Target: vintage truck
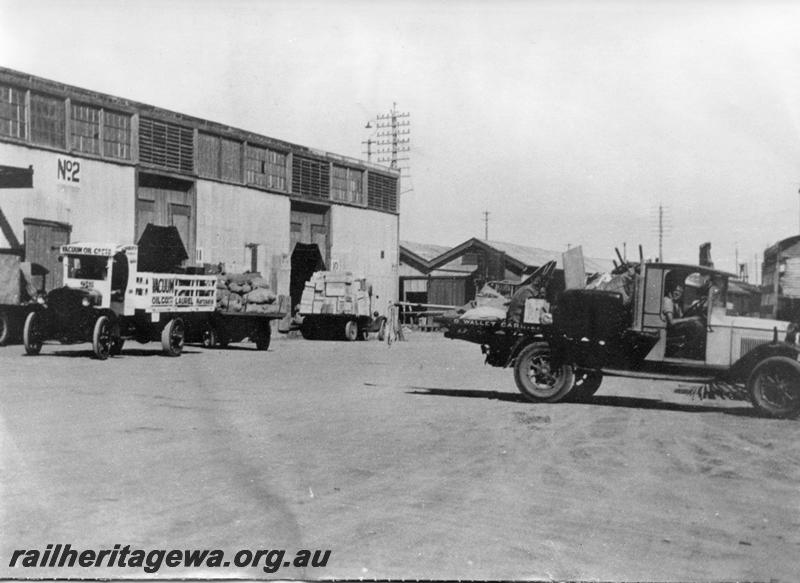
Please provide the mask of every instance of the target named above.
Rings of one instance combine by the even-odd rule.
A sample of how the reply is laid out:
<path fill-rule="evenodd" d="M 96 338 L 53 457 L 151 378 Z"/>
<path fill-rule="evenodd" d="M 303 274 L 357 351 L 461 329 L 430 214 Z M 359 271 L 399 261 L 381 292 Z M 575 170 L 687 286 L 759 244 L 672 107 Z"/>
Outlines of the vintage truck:
<path fill-rule="evenodd" d="M 372 309 L 372 292 L 371 287 L 365 278 L 358 278 L 348 271 L 319 271 L 313 273 L 310 279 L 305 285 L 296 317 L 303 338 L 311 340 L 367 340 L 371 333 L 376 333 L 379 340 L 384 340 L 386 333 L 387 319 Z"/>
<path fill-rule="evenodd" d="M 731 274 L 707 267 L 668 263 L 641 263 L 621 266 L 616 276 L 629 277 L 628 293 L 597 289 L 570 289 L 562 292 L 550 310 L 537 314 L 536 318 L 481 320 L 462 318 L 449 321 L 446 336 L 480 344 L 488 364 L 500 367 L 513 366 L 515 382 L 521 393 L 534 402 L 580 401 L 589 399 L 600 387 L 604 373 L 639 375 L 650 374 L 664 379 L 689 377 L 702 382 L 745 388 L 751 402 L 760 413 L 774 417 L 797 417 L 800 412 L 800 347 L 795 343 L 797 327 L 789 322 L 738 316 L 726 301 L 726 292 Z M 669 326 L 663 312 L 664 298 L 678 283 L 685 288 L 684 297 L 680 298 L 685 316 L 696 318 L 701 333 L 692 337 Z"/>
<path fill-rule="evenodd" d="M 77 243 L 60 246 L 64 275 L 64 286 L 51 291 L 40 300 L 40 305 L 26 317 L 22 337 L 28 355 L 37 355 L 46 340 L 57 340 L 65 343 L 92 342 L 93 354 L 101 360 L 120 353 L 125 339 L 131 338 L 143 343 L 160 339 L 164 353 L 173 357 L 181 354 L 186 327 L 200 327 L 215 307 L 215 276 L 172 273 L 143 272 L 138 270 L 138 247 L 134 245 L 119 245 L 104 243 Z"/>

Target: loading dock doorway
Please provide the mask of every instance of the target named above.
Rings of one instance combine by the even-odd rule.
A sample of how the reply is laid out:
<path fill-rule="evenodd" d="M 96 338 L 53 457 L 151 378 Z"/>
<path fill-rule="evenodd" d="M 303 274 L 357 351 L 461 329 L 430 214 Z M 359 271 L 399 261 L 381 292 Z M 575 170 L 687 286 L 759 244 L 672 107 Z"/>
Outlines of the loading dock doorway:
<path fill-rule="evenodd" d="M 325 264 L 317 244 L 296 243 L 291 258 L 290 295 L 292 303 L 292 310 L 300 304 L 303 291 L 306 282 L 310 280 L 313 273 L 317 271 L 325 270 Z"/>
<path fill-rule="evenodd" d="M 325 270 L 329 260 L 330 239 L 329 234 L 329 208 L 292 200 L 290 222 L 291 267 L 290 284 L 290 294 L 293 308 L 299 305 L 305 283 L 309 280 L 315 271 Z"/>
<path fill-rule="evenodd" d="M 135 227 L 136 235 L 134 240 L 138 241 L 148 224 L 153 224 L 157 226 L 173 226 L 177 229 L 188 255 L 190 263 L 194 263 L 196 255 L 196 244 L 195 240 L 196 226 L 196 195 L 193 182 L 170 177 L 144 173 L 140 173 L 136 196 L 136 223 Z"/>

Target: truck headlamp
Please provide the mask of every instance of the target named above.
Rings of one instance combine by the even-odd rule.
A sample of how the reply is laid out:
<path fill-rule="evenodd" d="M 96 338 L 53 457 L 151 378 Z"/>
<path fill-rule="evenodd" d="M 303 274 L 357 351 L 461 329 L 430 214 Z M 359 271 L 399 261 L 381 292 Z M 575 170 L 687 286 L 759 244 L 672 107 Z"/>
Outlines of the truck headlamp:
<path fill-rule="evenodd" d="M 89 298 L 88 297 L 84 297 L 81 302 L 83 307 L 87 307 L 91 306 L 91 302 Z"/>
<path fill-rule="evenodd" d="M 39 295 L 38 297 L 37 295 L 36 301 L 38 304 L 43 305 L 45 304 L 45 299 L 43 296 Z"/>

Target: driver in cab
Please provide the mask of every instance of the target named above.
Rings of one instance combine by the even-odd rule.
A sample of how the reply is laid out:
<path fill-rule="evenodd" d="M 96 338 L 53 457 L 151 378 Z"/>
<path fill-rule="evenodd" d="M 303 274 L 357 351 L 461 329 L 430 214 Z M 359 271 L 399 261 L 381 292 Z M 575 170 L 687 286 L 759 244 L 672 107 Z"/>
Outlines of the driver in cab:
<path fill-rule="evenodd" d="M 670 356 L 679 356 L 687 358 L 703 358 L 703 347 L 705 335 L 705 325 L 700 315 L 685 316 L 682 307 L 682 302 L 684 286 L 679 283 L 672 287 L 664 297 L 662 304 L 662 316 L 667 324 L 667 333 L 668 347 L 671 340 L 682 340 L 676 344 L 678 354 L 673 354 Z"/>

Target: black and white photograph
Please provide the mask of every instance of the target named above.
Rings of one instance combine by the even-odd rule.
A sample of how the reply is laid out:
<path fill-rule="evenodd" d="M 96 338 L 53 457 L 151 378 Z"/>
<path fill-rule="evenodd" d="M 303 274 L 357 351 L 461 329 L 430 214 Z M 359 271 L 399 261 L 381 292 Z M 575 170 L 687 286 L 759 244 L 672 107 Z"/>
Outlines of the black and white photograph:
<path fill-rule="evenodd" d="M 480 0 L 0 0 L 0 580 L 105 580 L 770 582 L 796 582 L 800 564 L 800 4 L 788 1 Z"/>

